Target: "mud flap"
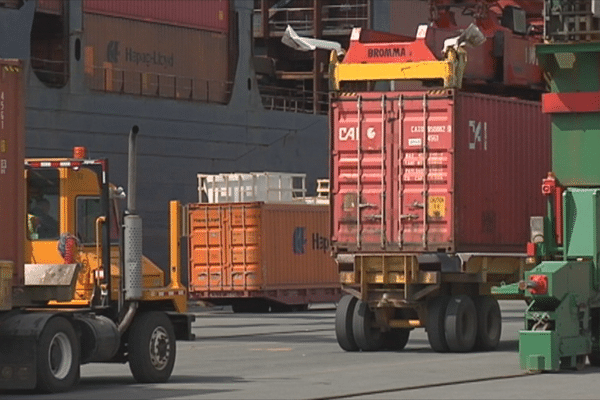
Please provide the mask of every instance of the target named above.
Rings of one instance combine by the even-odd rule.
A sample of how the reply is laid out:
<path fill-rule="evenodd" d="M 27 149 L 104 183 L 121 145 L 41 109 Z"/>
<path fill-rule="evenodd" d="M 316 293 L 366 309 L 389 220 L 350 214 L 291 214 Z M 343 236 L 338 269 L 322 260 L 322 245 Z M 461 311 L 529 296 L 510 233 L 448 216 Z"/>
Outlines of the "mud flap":
<path fill-rule="evenodd" d="M 170 320 L 173 325 L 175 332 L 176 340 L 189 341 L 195 341 L 195 334 L 192 333 L 192 324 L 195 320 L 195 314 L 168 312 L 166 313 Z"/>
<path fill-rule="evenodd" d="M 37 359 L 36 354 L 37 344 L 37 340 L 47 322 L 54 314 L 49 314 L 34 313 L 30 314 L 16 314 L 8 316 L 0 321 L 0 389 L 7 389 L 11 390 L 22 389 L 33 389 L 36 385 L 36 365 Z"/>

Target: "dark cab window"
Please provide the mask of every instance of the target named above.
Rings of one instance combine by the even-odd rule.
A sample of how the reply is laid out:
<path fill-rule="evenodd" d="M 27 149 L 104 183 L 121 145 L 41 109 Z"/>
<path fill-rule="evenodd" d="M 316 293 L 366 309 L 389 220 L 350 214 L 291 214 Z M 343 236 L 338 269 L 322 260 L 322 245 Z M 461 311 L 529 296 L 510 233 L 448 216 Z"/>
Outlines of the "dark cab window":
<path fill-rule="evenodd" d="M 77 198 L 77 235 L 82 244 L 92 244 L 96 243 L 96 224 L 97 218 L 103 215 L 101 205 L 100 197 L 84 197 L 82 196 Z M 111 227 L 110 232 L 111 238 L 111 242 L 116 242 L 119 236 L 118 233 L 116 217 L 116 211 L 113 204 L 111 204 Z"/>
<path fill-rule="evenodd" d="M 58 170 L 53 169 L 43 170 L 35 170 L 33 169 L 28 172 L 27 186 L 28 194 L 27 217 L 27 227 L 28 237 L 32 240 L 57 240 L 59 236 L 60 209 L 59 202 L 59 175 Z"/>

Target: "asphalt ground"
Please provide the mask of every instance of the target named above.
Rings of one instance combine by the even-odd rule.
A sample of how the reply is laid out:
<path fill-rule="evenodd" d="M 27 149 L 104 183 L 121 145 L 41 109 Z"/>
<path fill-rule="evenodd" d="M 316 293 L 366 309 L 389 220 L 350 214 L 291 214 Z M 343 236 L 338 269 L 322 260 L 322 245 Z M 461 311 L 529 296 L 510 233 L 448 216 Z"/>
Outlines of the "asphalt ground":
<path fill-rule="evenodd" d="M 127 365 L 95 364 L 82 366 L 80 383 L 72 392 L 54 395 L 41 395 L 34 393 L 0 393 L 0 399 L 246 399 L 400 399 L 600 399 L 600 368 L 588 366 L 582 371 L 567 371 L 534 375 L 525 374 L 518 366 L 518 331 L 522 326 L 524 302 L 502 301 L 503 327 L 501 343 L 497 352 L 442 354 L 431 351 L 424 329 L 413 330 L 406 349 L 400 352 L 348 353 L 340 349 L 334 336 L 334 304 L 317 305 L 305 312 L 273 314 L 234 314 L 227 308 L 211 308 L 193 307 L 191 311 L 198 315 L 193 329 L 197 337 L 194 342 L 178 342 L 176 365 L 170 381 L 164 384 L 139 384 L 134 381 Z"/>

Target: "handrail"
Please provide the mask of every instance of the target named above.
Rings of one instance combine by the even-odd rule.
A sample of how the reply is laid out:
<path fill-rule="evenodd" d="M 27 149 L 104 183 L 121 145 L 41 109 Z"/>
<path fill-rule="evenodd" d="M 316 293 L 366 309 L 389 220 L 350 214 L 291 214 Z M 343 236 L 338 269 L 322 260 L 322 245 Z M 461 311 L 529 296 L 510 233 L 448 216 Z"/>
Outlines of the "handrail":
<path fill-rule="evenodd" d="M 270 110 L 288 111 L 293 112 L 320 114 L 327 114 L 329 102 L 329 92 L 316 92 L 307 90 L 291 89 L 272 86 L 259 85 L 259 89 L 264 107 Z M 315 95 L 316 97 L 316 105 L 315 102 Z"/>
<path fill-rule="evenodd" d="M 231 96 L 234 82 L 205 79 L 168 74 L 122 69 L 109 66 L 93 66 L 87 71 L 86 78 L 87 84 L 90 89 L 95 90 L 142 96 L 157 97 L 213 103 L 227 104 Z"/>
<path fill-rule="evenodd" d="M 358 26 L 367 27 L 368 21 L 368 0 L 358 0 L 357 4 L 333 4 L 321 6 L 321 22 L 324 30 L 335 29 L 350 29 Z M 289 24 L 297 31 L 313 30 L 313 18 L 315 10 L 313 7 L 291 7 L 279 9 L 269 19 L 269 29 L 275 32 L 284 31 Z M 259 29 L 261 21 L 261 9 L 255 9 L 254 12 L 256 24 L 255 28 Z"/>

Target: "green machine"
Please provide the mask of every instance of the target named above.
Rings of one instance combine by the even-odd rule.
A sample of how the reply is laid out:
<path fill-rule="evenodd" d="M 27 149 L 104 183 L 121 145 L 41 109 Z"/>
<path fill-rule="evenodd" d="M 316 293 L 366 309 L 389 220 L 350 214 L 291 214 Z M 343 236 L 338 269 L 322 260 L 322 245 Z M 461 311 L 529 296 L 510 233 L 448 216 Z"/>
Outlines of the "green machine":
<path fill-rule="evenodd" d="M 583 368 L 587 357 L 592 365 L 600 366 L 600 28 L 600 4 L 590 0 L 583 1 L 545 0 L 545 43 L 537 47 L 537 55 L 548 81 L 550 92 L 543 95 L 542 103 L 543 111 L 551 115 L 552 155 L 552 171 L 543 182 L 542 189 L 548 200 L 548 211 L 545 217 L 531 217 L 531 241 L 528 245 L 528 257 L 537 265 L 525 274 L 524 280 L 516 284 L 495 288 L 496 293 L 524 294 L 528 302 L 525 318 L 525 329 L 519 332 L 519 353 L 521 367 L 529 371 L 554 371 L 567 368 Z"/>

